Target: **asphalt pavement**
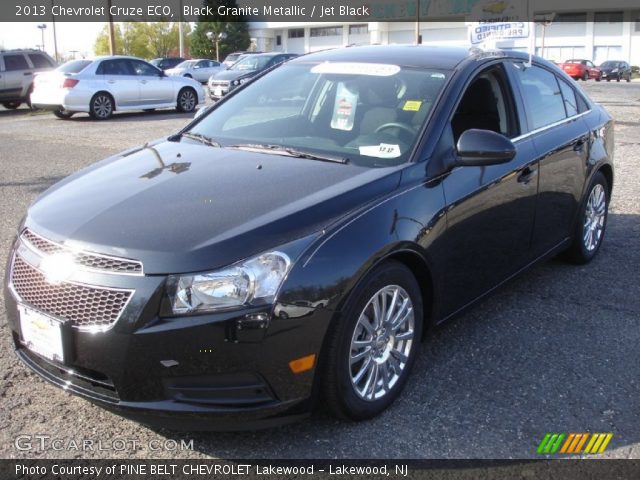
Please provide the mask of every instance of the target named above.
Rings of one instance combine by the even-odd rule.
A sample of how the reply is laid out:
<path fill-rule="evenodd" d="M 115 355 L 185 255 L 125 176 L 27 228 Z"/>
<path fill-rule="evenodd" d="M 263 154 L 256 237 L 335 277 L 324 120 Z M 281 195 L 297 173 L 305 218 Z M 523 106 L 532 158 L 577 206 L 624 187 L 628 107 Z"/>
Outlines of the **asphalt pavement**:
<path fill-rule="evenodd" d="M 606 238 L 598 257 L 588 266 L 572 266 L 555 259 L 532 269 L 465 314 L 432 331 L 423 346 L 409 382 L 400 399 L 380 417 L 361 423 L 340 422 L 319 411 L 302 423 L 269 430 L 240 433 L 176 433 L 152 429 L 121 418 L 44 382 L 19 363 L 11 348 L 3 302 L 0 298 L 0 458 L 161 458 L 519 458 L 536 458 L 536 448 L 546 432 L 610 432 L 614 434 L 605 456 L 621 458 L 640 458 L 640 251 L 640 83 L 599 83 L 579 82 L 595 100 L 603 103 L 616 120 L 615 181 Z M 97 122 L 82 114 L 64 122 L 47 113 L 0 109 L 0 255 L 3 263 L 19 221 L 35 198 L 56 181 L 109 155 L 178 130 L 191 116 L 168 111 L 117 114 L 108 122 Z M 31 449 L 19 449 L 19 436 L 50 435 L 49 439 L 33 441 Z M 92 439 L 94 450 L 68 448 Z"/>

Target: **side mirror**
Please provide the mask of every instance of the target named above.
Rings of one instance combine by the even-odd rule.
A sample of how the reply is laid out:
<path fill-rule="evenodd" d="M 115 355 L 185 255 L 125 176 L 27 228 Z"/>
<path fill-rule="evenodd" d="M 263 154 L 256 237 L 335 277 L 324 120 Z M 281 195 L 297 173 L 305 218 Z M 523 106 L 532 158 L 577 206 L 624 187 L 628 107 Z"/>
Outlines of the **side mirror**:
<path fill-rule="evenodd" d="M 471 129 L 463 132 L 459 139 L 456 146 L 458 157 L 456 164 L 463 166 L 485 166 L 506 163 L 513 159 L 516 153 L 516 146 L 506 137 L 498 133 L 492 131 L 479 129 Z"/>

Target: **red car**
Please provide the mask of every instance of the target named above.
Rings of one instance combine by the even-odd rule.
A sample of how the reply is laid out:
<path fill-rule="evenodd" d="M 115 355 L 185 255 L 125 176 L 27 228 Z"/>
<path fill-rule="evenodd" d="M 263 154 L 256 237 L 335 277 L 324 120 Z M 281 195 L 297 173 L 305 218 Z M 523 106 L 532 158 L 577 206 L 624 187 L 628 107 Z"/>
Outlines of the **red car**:
<path fill-rule="evenodd" d="M 583 59 L 570 59 L 558 65 L 563 71 L 576 80 L 580 80 L 581 79 L 585 81 L 592 78 L 599 82 L 602 78 L 602 73 L 600 69 L 594 65 L 591 61 Z"/>

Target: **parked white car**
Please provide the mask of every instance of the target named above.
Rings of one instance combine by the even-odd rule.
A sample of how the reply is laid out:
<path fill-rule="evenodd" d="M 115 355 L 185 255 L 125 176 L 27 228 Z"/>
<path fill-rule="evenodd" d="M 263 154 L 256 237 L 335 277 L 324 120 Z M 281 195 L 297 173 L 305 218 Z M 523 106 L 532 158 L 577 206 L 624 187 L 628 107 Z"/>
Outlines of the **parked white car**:
<path fill-rule="evenodd" d="M 202 83 L 206 83 L 211 75 L 213 75 L 225 69 L 219 62 L 207 59 L 194 59 L 192 60 L 186 60 L 175 67 L 171 69 L 166 70 L 167 75 L 189 77 L 194 79 Z"/>
<path fill-rule="evenodd" d="M 51 110 L 57 117 L 65 119 L 78 112 L 86 112 L 96 119 L 103 120 L 111 117 L 114 111 L 147 110 L 162 108 L 175 108 L 181 112 L 193 112 L 197 106 L 205 101 L 205 93 L 201 84 L 190 78 L 168 76 L 160 70 L 147 62 L 134 57 L 120 56 L 109 56 L 86 60 L 76 60 L 68 62 L 53 71 L 37 75 L 34 82 L 34 89 L 31 95 L 31 103 L 36 108 Z"/>

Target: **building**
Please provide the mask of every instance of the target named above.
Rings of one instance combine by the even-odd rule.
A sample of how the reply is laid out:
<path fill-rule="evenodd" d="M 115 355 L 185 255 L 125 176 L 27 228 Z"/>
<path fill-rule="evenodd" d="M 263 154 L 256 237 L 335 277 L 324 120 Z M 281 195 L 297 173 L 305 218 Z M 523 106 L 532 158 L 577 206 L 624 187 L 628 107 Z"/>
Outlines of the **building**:
<path fill-rule="evenodd" d="M 633 65 L 640 65 L 640 4 L 635 0 L 613 0 L 606 6 L 599 0 L 584 0 L 581 4 L 582 11 L 576 11 L 551 0 L 539 0 L 534 3 L 535 35 L 536 54 L 554 61 L 562 61 L 572 58 L 592 59 L 597 65 L 607 60 L 624 60 Z M 293 53 L 307 53 L 319 50 L 350 45 L 373 44 L 416 43 L 416 21 L 392 21 L 359 23 L 250 22 L 250 35 L 258 50 L 265 51 L 285 51 Z M 467 17 L 459 12 L 430 17 L 430 22 L 420 22 L 420 32 L 423 44 L 430 45 L 462 46 L 470 44 Z M 524 38 L 497 42 L 496 47 L 526 51 L 531 41 Z"/>

